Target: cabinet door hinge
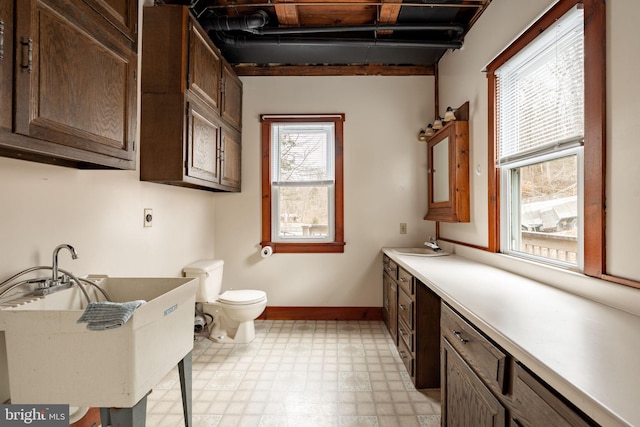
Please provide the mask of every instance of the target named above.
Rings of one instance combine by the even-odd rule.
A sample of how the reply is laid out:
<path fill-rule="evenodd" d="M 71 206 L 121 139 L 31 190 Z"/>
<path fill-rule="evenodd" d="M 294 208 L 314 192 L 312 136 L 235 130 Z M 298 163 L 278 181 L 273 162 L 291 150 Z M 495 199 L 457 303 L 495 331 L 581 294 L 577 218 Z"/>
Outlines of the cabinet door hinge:
<path fill-rule="evenodd" d="M 135 152 L 136 152 L 136 140 L 133 140 L 132 143 L 132 151 Z"/>
<path fill-rule="evenodd" d="M 0 19 L 0 61 L 4 59 L 4 21 Z"/>
<path fill-rule="evenodd" d="M 137 81 L 137 70 L 134 70 L 133 73 L 133 77 L 134 81 Z"/>

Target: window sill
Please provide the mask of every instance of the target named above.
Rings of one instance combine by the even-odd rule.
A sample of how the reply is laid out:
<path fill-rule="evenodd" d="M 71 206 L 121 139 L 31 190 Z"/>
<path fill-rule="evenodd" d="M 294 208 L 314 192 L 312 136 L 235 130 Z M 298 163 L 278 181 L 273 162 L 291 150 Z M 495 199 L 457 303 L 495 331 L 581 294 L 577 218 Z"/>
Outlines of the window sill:
<path fill-rule="evenodd" d="M 261 247 L 271 246 L 273 250 L 273 253 L 343 253 L 344 251 L 345 242 L 314 243 L 305 242 L 303 243 L 293 243 L 271 242 L 261 242 Z"/>

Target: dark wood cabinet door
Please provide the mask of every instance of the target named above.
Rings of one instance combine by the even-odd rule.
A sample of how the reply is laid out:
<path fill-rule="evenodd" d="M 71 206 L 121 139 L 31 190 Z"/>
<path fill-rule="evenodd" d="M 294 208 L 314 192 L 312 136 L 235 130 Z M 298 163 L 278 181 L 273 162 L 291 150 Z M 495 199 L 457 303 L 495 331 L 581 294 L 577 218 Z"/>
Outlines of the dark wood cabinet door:
<path fill-rule="evenodd" d="M 442 407 L 442 425 L 449 427 L 505 427 L 506 409 L 493 395 L 450 344 L 446 339 L 442 339 L 442 394 L 443 398 Z"/>
<path fill-rule="evenodd" d="M 69 148 L 122 160 L 110 165 L 130 169 L 135 168 L 134 146 L 136 115 L 136 91 L 135 74 L 137 66 L 137 56 L 131 46 L 124 43 L 121 34 L 107 25 L 99 25 L 96 14 L 84 3 L 68 0 L 28 0 L 17 2 L 15 80 L 15 115 L 14 132 L 50 142 L 50 152 L 64 156 Z"/>
<path fill-rule="evenodd" d="M 83 0 L 106 19 L 133 42 L 137 42 L 138 0 Z"/>
<path fill-rule="evenodd" d="M 12 105 L 12 81 L 13 59 L 13 1 L 8 0 L 0 1 L 0 128 L 10 130 L 12 126 L 13 109 Z"/>
<path fill-rule="evenodd" d="M 397 284 L 394 280 L 390 280 L 389 285 L 390 285 L 389 298 L 389 317 L 390 315 L 389 329 L 393 342 L 397 347 L 398 343 L 398 316 L 397 301 L 398 289 Z"/>
<path fill-rule="evenodd" d="M 383 270 L 383 301 L 382 314 L 383 320 L 388 329 L 390 328 L 390 295 L 389 297 L 390 289 L 390 279 L 387 274 L 386 275 Z"/>
<path fill-rule="evenodd" d="M 224 62 L 222 68 L 222 80 L 223 84 L 222 91 L 222 96 L 221 117 L 238 130 L 241 130 L 242 120 L 242 83 L 228 63 Z"/>
<path fill-rule="evenodd" d="M 242 147 L 240 134 L 236 131 L 228 127 L 224 127 L 221 136 L 221 169 L 222 173 L 221 178 L 221 184 L 230 187 L 239 191 L 241 184 L 241 151 Z"/>
<path fill-rule="evenodd" d="M 186 176 L 199 179 L 212 183 L 216 183 L 220 182 L 219 153 L 220 127 L 214 117 L 214 113 L 208 109 L 200 106 L 194 102 L 189 102 L 188 107 L 187 151 Z"/>
<path fill-rule="evenodd" d="M 188 89 L 193 93 L 199 97 L 218 113 L 220 110 L 220 86 L 221 80 L 220 75 L 221 63 L 221 59 L 218 53 L 212 46 L 206 34 L 199 26 L 193 24 L 194 18 L 190 16 L 189 29 L 189 50 Z"/>

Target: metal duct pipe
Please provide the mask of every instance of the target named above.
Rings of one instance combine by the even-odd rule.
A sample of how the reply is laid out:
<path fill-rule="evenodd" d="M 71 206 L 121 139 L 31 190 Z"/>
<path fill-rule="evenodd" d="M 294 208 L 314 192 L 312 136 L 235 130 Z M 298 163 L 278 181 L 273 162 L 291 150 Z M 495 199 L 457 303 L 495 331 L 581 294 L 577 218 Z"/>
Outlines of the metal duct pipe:
<path fill-rule="evenodd" d="M 385 31 L 389 30 L 394 31 L 451 31 L 455 32 L 456 36 L 461 36 L 464 31 L 464 26 L 456 24 L 389 24 L 385 25 L 375 24 L 370 25 L 338 26 L 302 27 L 268 28 L 257 28 L 253 33 L 261 35 L 289 35 L 298 34 L 321 33 L 355 32 L 370 31 Z"/>
<path fill-rule="evenodd" d="M 312 47 L 316 46 L 353 47 L 360 47 L 371 48 L 375 47 L 418 48 L 432 48 L 455 49 L 461 48 L 463 43 L 460 41 L 438 41 L 406 40 L 390 40 L 344 39 L 320 39 L 322 38 L 311 39 L 297 38 L 285 39 L 278 37 L 265 37 L 257 39 L 248 39 L 245 37 L 233 37 L 220 32 L 213 33 L 222 43 L 238 47 L 263 46 L 307 46 Z"/>
<path fill-rule="evenodd" d="M 264 27 L 269 21 L 269 16 L 264 10 L 258 10 L 257 12 L 251 15 L 241 16 L 215 16 L 205 20 L 202 24 L 205 30 L 210 31 L 227 31 L 240 30 L 255 33 L 256 29 Z"/>

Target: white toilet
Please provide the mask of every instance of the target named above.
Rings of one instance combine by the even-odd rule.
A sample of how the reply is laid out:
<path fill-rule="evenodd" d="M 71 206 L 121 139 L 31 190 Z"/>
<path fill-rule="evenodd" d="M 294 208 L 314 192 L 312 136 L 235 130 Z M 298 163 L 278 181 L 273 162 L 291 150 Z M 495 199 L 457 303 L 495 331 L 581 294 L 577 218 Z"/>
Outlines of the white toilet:
<path fill-rule="evenodd" d="M 187 266 L 182 270 L 186 277 L 199 279 L 199 287 L 196 294 L 196 303 L 202 303 L 204 312 L 213 317 L 213 326 L 210 331 L 210 339 L 216 342 L 231 343 L 250 343 L 255 337 L 254 320 L 263 312 L 267 304 L 267 297 L 265 291 L 255 290 L 228 290 L 220 294 L 221 289 L 224 260 L 201 260 Z"/>

